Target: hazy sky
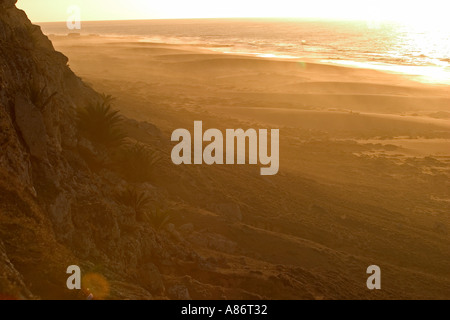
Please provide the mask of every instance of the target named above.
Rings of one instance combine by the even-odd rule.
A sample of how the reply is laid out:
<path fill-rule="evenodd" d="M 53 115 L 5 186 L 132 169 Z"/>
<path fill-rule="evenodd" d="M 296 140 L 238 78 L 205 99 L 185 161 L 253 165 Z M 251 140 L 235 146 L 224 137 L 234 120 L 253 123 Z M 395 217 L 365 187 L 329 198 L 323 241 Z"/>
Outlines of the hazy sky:
<path fill-rule="evenodd" d="M 57 21 L 66 21 L 68 16 L 67 9 L 72 5 L 77 5 L 81 10 L 81 20 L 120 20 L 174 18 L 207 18 L 230 17 L 304 17 L 350 19 L 392 20 L 412 22 L 416 24 L 433 23 L 448 23 L 448 10 L 450 0 L 221 0 L 162 0 L 158 1 L 152 0 L 19 0 L 17 5 L 26 11 L 32 22 Z"/>

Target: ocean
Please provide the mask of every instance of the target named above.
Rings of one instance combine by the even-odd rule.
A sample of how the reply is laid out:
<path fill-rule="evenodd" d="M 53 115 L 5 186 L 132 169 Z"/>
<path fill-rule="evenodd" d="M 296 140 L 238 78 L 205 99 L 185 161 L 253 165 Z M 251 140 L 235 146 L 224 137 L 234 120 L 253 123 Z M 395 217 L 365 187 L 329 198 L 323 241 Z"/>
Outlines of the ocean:
<path fill-rule="evenodd" d="M 75 31 L 85 35 L 97 35 L 115 37 L 136 37 L 139 41 L 158 42 L 176 44 L 187 44 L 225 53 L 244 54 L 270 58 L 305 59 L 328 63 L 370 68 L 415 75 L 418 81 L 450 84 L 450 30 L 427 26 L 420 27 L 393 23 L 381 23 L 366 21 L 335 21 L 304 19 L 195 19 L 191 20 L 150 20 L 83 22 L 81 30 Z M 61 35 L 70 33 L 64 21 L 59 23 L 40 23 L 44 33 Z"/>

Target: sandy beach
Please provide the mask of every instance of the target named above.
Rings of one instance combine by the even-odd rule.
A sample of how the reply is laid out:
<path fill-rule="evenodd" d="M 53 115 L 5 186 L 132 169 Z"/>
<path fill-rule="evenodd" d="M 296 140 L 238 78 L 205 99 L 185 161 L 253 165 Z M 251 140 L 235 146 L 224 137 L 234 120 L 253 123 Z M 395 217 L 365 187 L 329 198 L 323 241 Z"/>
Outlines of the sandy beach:
<path fill-rule="evenodd" d="M 223 262 L 223 266 L 208 273 L 188 269 L 177 273 L 161 267 L 165 283 L 183 282 L 188 286 L 192 298 L 205 298 L 200 288 L 209 287 L 210 298 L 273 298 L 277 299 L 392 298 L 445 298 L 450 291 L 450 238 L 450 193 L 450 92 L 447 86 L 420 83 L 411 77 L 372 70 L 289 60 L 269 59 L 219 53 L 190 46 L 140 42 L 129 39 L 112 39 L 90 36 L 76 37 L 50 36 L 55 48 L 68 56 L 71 69 L 95 90 L 117 97 L 116 106 L 127 118 L 152 123 L 162 131 L 157 146 L 164 154 L 164 163 L 154 183 L 168 192 L 177 209 L 175 225 L 194 224 L 195 230 L 187 237 L 194 248 L 206 257 Z M 231 128 L 280 128 L 280 173 L 272 177 L 260 177 L 255 166 L 176 166 L 170 163 L 170 133 L 177 128 L 192 129 L 194 120 L 202 120 L 205 127 L 222 129 Z M 365 289 L 366 267 L 376 263 L 383 268 L 383 283 L 389 283 L 385 290 L 370 292 Z M 224 246 L 212 245 L 204 240 L 211 234 L 220 235 Z M 239 208 L 239 218 L 226 216 L 236 204 Z M 273 283 L 288 283 L 283 288 Z M 218 205 L 224 210 L 210 210 Z"/>

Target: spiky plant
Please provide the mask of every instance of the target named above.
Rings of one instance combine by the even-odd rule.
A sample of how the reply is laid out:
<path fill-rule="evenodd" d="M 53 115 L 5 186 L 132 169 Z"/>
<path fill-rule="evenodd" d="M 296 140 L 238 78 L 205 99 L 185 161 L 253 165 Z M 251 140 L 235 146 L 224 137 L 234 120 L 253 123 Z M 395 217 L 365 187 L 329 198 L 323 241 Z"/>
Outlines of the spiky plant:
<path fill-rule="evenodd" d="M 170 212 L 167 210 L 156 208 L 147 213 L 147 218 L 148 222 L 152 225 L 155 230 L 160 230 L 162 229 L 170 222 L 171 218 Z"/>
<path fill-rule="evenodd" d="M 126 206 L 132 208 L 138 217 L 142 215 L 145 209 L 147 209 L 150 203 L 151 199 L 146 192 L 140 192 L 136 187 L 130 187 L 121 192 L 116 195 L 116 200 Z"/>
<path fill-rule="evenodd" d="M 109 100 L 107 99 L 102 102 L 99 102 L 78 110 L 78 124 L 80 131 L 84 133 L 92 140 L 107 146 L 116 146 L 121 144 L 125 136 L 120 127 L 122 120 L 118 110 L 113 110 Z"/>
<path fill-rule="evenodd" d="M 135 143 L 137 144 L 127 146 L 122 149 L 118 157 L 117 165 L 125 177 L 131 181 L 139 182 L 148 181 L 151 177 L 153 172 L 156 165 L 161 159 L 159 153 L 150 149 L 147 145 L 140 143 Z"/>
<path fill-rule="evenodd" d="M 112 105 L 112 103 L 117 99 L 111 95 L 103 93 L 100 95 L 102 100 L 103 104 L 108 105 Z"/>

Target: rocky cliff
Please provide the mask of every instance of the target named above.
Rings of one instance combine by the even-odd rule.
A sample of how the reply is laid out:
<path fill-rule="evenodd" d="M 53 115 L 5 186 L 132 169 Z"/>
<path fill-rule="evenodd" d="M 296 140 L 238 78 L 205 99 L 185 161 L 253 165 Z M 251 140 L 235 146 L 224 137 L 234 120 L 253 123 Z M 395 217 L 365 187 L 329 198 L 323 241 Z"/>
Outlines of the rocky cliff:
<path fill-rule="evenodd" d="M 72 72 L 64 55 L 55 51 L 49 39 L 41 32 L 40 27 L 31 24 L 25 13 L 15 7 L 15 0 L 0 0 L 0 244 L 0 295 L 11 298 L 81 298 L 83 293 L 68 291 L 65 284 L 67 266 L 74 264 L 80 265 L 84 270 L 108 279 L 109 298 L 141 298 L 166 297 L 165 290 L 156 262 L 170 264 L 174 257 L 191 260 L 196 257 L 180 245 L 175 246 L 162 235 L 157 235 L 153 229 L 138 221 L 129 209 L 116 203 L 114 196 L 119 188 L 128 188 L 129 184 L 111 169 L 92 170 L 86 160 L 86 153 L 96 156 L 105 152 L 80 136 L 77 128 L 76 109 L 101 99 L 99 95 Z M 149 185 L 147 189 L 156 189 Z"/>

